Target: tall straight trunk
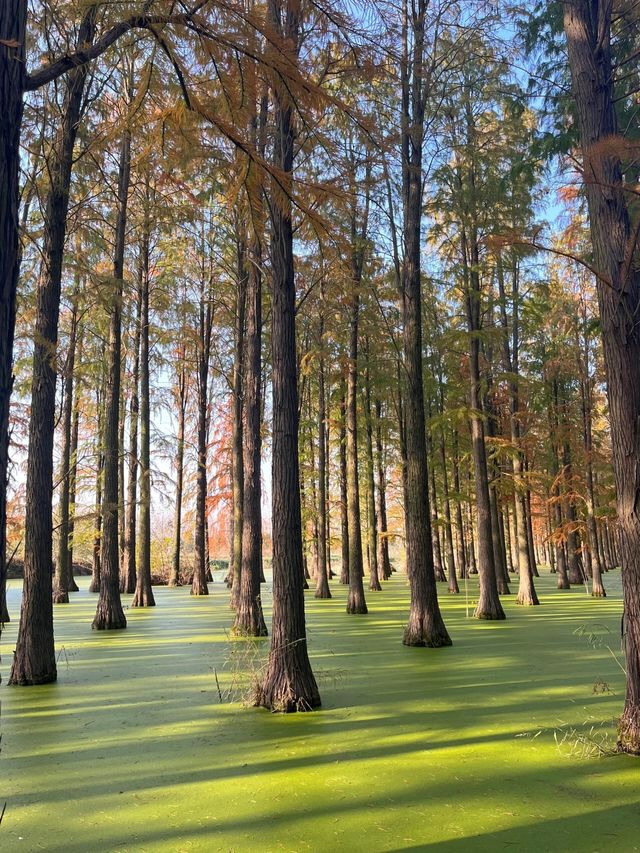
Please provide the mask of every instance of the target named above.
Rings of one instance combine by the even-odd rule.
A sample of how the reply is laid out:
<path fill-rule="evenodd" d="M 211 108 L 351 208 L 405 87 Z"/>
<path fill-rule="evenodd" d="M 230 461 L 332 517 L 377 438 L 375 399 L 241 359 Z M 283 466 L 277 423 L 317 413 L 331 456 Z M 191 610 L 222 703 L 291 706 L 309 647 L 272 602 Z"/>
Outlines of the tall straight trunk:
<path fill-rule="evenodd" d="M 92 554 L 92 574 L 89 589 L 89 593 L 98 593 L 100 588 L 101 562 L 102 518 L 102 490 L 104 470 L 104 400 L 106 385 L 106 378 L 102 370 L 96 389 L 96 420 L 97 424 L 95 440 L 95 453 L 96 465 L 94 519 Z M 103 346 L 102 363 L 104 360 L 104 348 Z"/>
<path fill-rule="evenodd" d="M 74 368 L 73 387 L 72 391 L 73 401 L 70 454 L 69 483 L 69 519 L 68 542 L 68 564 L 73 572 L 76 505 L 78 465 L 78 451 L 81 381 Z M 83 364 L 83 345 L 84 339 L 82 327 L 79 327 L 77 334 L 77 364 Z"/>
<path fill-rule="evenodd" d="M 488 462 L 490 511 L 491 519 L 491 531 L 494 561 L 498 591 L 500 595 L 509 595 L 510 591 L 508 584 L 509 579 L 507 571 L 499 520 L 499 503 L 496 491 L 496 481 L 499 474 L 499 470 L 496 461 Z M 487 394 L 485 398 L 485 411 L 487 415 L 487 435 L 491 438 L 495 437 L 495 420 L 496 414 Z M 490 356 L 488 360 L 490 364 L 492 360 Z"/>
<path fill-rule="evenodd" d="M 530 489 L 526 489 L 526 512 L 527 530 L 529 557 L 533 577 L 539 577 L 537 565 L 538 559 L 536 553 L 536 543 L 533 528 L 532 494 Z M 525 471 L 527 464 L 525 457 Z"/>
<path fill-rule="evenodd" d="M 269 709 L 287 712 L 309 710 L 320 705 L 320 696 L 308 656 L 304 607 L 299 463 L 298 458 L 298 385 L 296 371 L 295 289 L 291 197 L 287 193 L 271 206 L 272 228 L 271 252 L 273 301 L 272 308 L 273 442 L 272 455 L 273 525 L 273 600 L 272 641 L 266 671 L 257 691 L 256 703 Z M 285 190 L 291 190 L 295 139 L 292 103 L 279 83 L 274 88 L 274 165 L 279 169 Z M 295 0 L 269 0 L 268 9 L 270 21 L 278 38 L 279 52 L 297 66 L 297 54 L 299 43 L 299 3 Z"/>
<path fill-rule="evenodd" d="M 247 261 L 245 244 L 238 241 L 237 250 L 237 276 L 233 378 L 233 393 L 232 454 L 232 482 L 233 542 L 232 551 L 233 557 L 230 569 L 232 573 L 232 584 L 231 607 L 235 610 L 239 602 L 241 585 L 243 529 L 244 483 L 243 456 L 243 392 L 245 345 L 245 319 L 247 295 Z"/>
<path fill-rule="evenodd" d="M 262 285 L 261 274 L 262 248 L 259 239 L 254 236 L 248 258 L 248 271 L 246 289 L 246 343 L 243 388 L 241 392 L 244 404 L 245 418 L 243 433 L 243 491 L 240 589 L 233 631 L 245 636 L 267 636 L 267 629 L 263 614 L 260 591 L 262 540 L 261 491 L 261 391 L 262 369 L 261 360 L 262 330 Z"/>
<path fill-rule="evenodd" d="M 622 568 L 624 611 L 623 633 L 627 679 L 625 705 L 619 725 L 619 749 L 640 755 L 640 525 L 638 476 L 640 436 L 640 329 L 636 320 L 640 303 L 640 273 L 633 259 L 637 246 L 637 232 L 632 231 L 619 157 L 611 148 L 597 144 L 615 138 L 618 132 L 613 89 L 614 73 L 610 41 L 612 5 L 604 0 L 578 0 L 564 3 L 564 23 L 582 153 L 586 192 L 595 265 L 599 272 L 597 285 L 608 392 L 612 447 L 617 499 L 618 539 Z"/>
<path fill-rule="evenodd" d="M 127 387 L 127 355 L 127 345 L 123 344 L 121 348 L 122 357 L 120 385 L 121 389 L 118 425 L 118 542 L 119 564 L 119 579 L 124 573 L 126 541 L 125 469 L 125 435 L 127 399 L 129 389 Z M 129 337 L 128 316 L 124 328 L 124 341 Z"/>
<path fill-rule="evenodd" d="M 141 246 L 140 353 L 140 506 L 137 541 L 138 549 L 138 559 L 136 585 L 131 607 L 146 607 L 155 606 L 151 580 L 151 482 L 150 459 L 150 363 L 149 307 L 150 285 L 149 259 L 150 245 L 150 208 L 154 199 L 148 172 L 145 177 L 144 213 Z"/>
<path fill-rule="evenodd" d="M 579 551 L 577 528 L 577 512 L 571 494 L 573 490 L 572 482 L 573 476 L 571 447 L 566 434 L 563 445 L 563 479 L 565 484 L 564 511 L 567 521 L 566 541 L 568 565 L 568 574 L 569 582 L 574 585 L 584 583 L 584 571 Z M 565 434 L 568 426 L 565 422 Z"/>
<path fill-rule="evenodd" d="M 382 438 L 382 402 L 376 398 L 375 407 L 376 435 L 377 500 L 376 509 L 378 540 L 378 563 L 383 581 L 391 578 L 391 566 L 390 562 L 386 494 L 387 481 L 386 476 L 385 453 Z"/>
<path fill-rule="evenodd" d="M 482 410 L 480 357 L 481 303 L 482 295 L 479 268 L 480 259 L 477 232 L 472 223 L 471 233 L 468 238 L 464 227 L 461 236 L 461 252 L 465 289 L 470 355 L 469 359 L 472 455 L 475 481 L 478 549 L 477 553 L 480 593 L 474 616 L 479 619 L 501 620 L 506 618 L 499 599 L 493 546 L 491 513 L 484 425 Z M 470 185 L 474 188 L 474 174 L 470 178 Z"/>
<path fill-rule="evenodd" d="M 346 384 L 343 377 L 341 383 L 340 410 L 339 451 L 340 507 L 341 533 L 341 564 L 340 583 L 346 586 L 349 582 L 349 532 L 348 509 L 347 470 L 346 431 Z"/>
<path fill-rule="evenodd" d="M 480 590 L 479 597 L 474 616 L 479 619 L 500 620 L 505 619 L 505 614 L 499 599 L 492 537 L 491 514 L 485 439 L 480 390 L 481 379 L 480 368 L 480 342 L 477 334 L 480 328 L 480 284 L 477 269 L 478 262 L 476 241 L 472 239 L 471 268 L 467 270 L 469 288 L 467 297 L 470 339 L 470 391 L 472 452 L 475 480 L 477 521 L 478 567 Z M 466 267 L 468 254 L 465 246 L 463 253 L 464 263 Z"/>
<path fill-rule="evenodd" d="M 353 614 L 366 614 L 368 610 L 365 598 L 363 582 L 363 565 L 358 454 L 357 394 L 358 390 L 358 355 L 360 299 L 359 291 L 362 269 L 355 246 L 353 246 L 354 260 L 352 264 L 349 359 L 347 382 L 347 401 L 346 405 L 347 423 L 347 498 L 349 545 L 349 589 L 347 605 L 347 612 Z M 352 239 L 355 243 L 355 223 L 352 227 Z"/>
<path fill-rule="evenodd" d="M 125 543 L 123 565 L 120 582 L 122 593 L 133 594 L 136 588 L 137 568 L 136 561 L 137 539 L 137 496 L 139 463 L 138 452 L 138 427 L 140 403 L 139 397 L 140 350 L 141 328 L 141 315 L 143 280 L 144 274 L 142 256 L 139 261 L 136 315 L 134 322 L 133 347 L 133 360 L 131 381 L 129 443 L 128 488 L 127 486 Z"/>
<path fill-rule="evenodd" d="M 86 70 L 80 67 L 68 75 L 60 131 L 50 163 L 50 184 L 45 208 L 42 265 L 36 293 L 36 309 L 25 505 L 24 579 L 20 620 L 16 647 L 9 680 L 10 684 L 31 685 L 55 681 L 57 676 L 53 632 L 52 558 L 53 536 L 52 513 L 53 485 L 53 451 L 55 424 L 56 356 L 62 272 L 74 145 L 81 112 Z M 95 7 L 90 7 L 83 20 L 78 36 L 80 43 L 92 42 L 95 26 Z M 0 381 L 0 387 L 9 394 L 12 380 L 8 376 L 8 382 Z M 0 166 L 0 177 L 5 173 L 11 191 L 12 176 Z M 0 239 L 14 239 L 3 226 Z M 7 60 L 7 50 L 3 47 L 0 62 L 2 66 Z M 5 27 L 4 16 L 0 16 L 0 33 Z M 3 111 L 3 123 L 13 118 Z M 6 473 L 5 469 L 0 471 L 4 487 Z M 69 584 L 66 570 L 63 583 Z M 68 597 L 64 588 L 59 597 Z M 0 413 L 0 424 L 4 425 L 4 417 Z M 3 295 L 8 284 L 3 280 Z M 0 502 L 4 503 L 4 495 L 0 494 Z"/>
<path fill-rule="evenodd" d="M 410 21 L 405 2 L 402 75 L 402 125 L 401 129 L 403 161 L 403 256 L 401 283 L 404 362 L 407 384 L 405 441 L 407 460 L 407 502 L 405 507 L 407 540 L 407 572 L 411 590 L 410 613 L 402 641 L 405 645 L 438 647 L 452 645 L 440 612 L 434 571 L 431 529 L 423 376 L 422 346 L 421 227 L 423 172 L 423 139 L 425 119 L 425 77 L 424 56 L 426 0 L 418 0 L 412 7 Z"/>
<path fill-rule="evenodd" d="M 397 411 L 399 446 L 401 466 L 401 475 L 404 515 L 404 533 L 405 553 L 406 555 L 407 530 L 408 526 L 406 508 L 408 504 L 408 466 L 406 432 L 406 420 L 402 376 L 402 367 L 400 358 L 397 358 L 397 401 L 396 405 Z M 405 557 L 405 571 L 406 569 L 406 556 Z"/>
<path fill-rule="evenodd" d="M 127 207 L 130 177 L 131 134 L 129 129 L 125 129 L 121 146 L 118 185 L 118 205 L 114 261 L 114 292 L 112 296 L 107 358 L 107 373 L 104 422 L 104 467 L 101 552 L 101 566 L 99 600 L 92 626 L 96 630 L 126 628 L 126 620 L 120 599 L 119 580 L 119 430 L 121 369 L 121 322 Z"/>
<path fill-rule="evenodd" d="M 53 599 L 54 603 L 69 603 L 68 592 L 79 590 L 73 579 L 72 566 L 69 561 L 70 493 L 72 428 L 74 405 L 73 393 L 74 387 L 74 373 L 76 353 L 78 313 L 76 301 L 78 293 L 77 284 L 74 290 L 74 301 L 72 309 L 68 349 L 63 378 L 62 441 L 59 508 L 59 517 L 56 569 L 54 582 Z"/>
<path fill-rule="evenodd" d="M 457 580 L 452 527 L 446 454 L 444 434 L 444 430 L 441 430 L 439 443 L 443 482 L 443 505 L 445 528 L 444 533 L 446 549 L 447 576 L 448 582 L 448 591 L 455 594 L 459 593 L 459 589 Z"/>
<path fill-rule="evenodd" d="M 331 493 L 330 486 L 330 450 L 331 446 L 330 425 L 330 421 L 327 414 L 331 398 L 331 386 L 327 384 L 325 375 L 325 527 L 326 549 L 327 573 L 328 581 L 336 577 L 332 567 L 331 538 L 331 528 L 330 497 Z"/>
<path fill-rule="evenodd" d="M 464 537 L 464 528 L 462 514 L 459 463 L 458 440 L 458 431 L 454 426 L 454 449 L 453 464 L 454 490 L 456 494 L 456 525 L 458 536 L 458 548 L 457 559 L 459 575 L 462 578 L 468 577 L 468 568 L 466 564 Z"/>
<path fill-rule="evenodd" d="M 368 536 L 369 572 L 370 576 L 369 589 L 375 591 L 381 591 L 379 575 L 378 554 L 378 546 L 376 522 L 375 478 L 374 471 L 373 436 L 372 404 L 371 400 L 370 349 L 369 340 L 367 336 L 366 344 L 365 391 L 365 416 L 366 438 L 365 446 L 366 454 L 367 500 Z"/>
<path fill-rule="evenodd" d="M 324 599 L 331 598 L 328 580 L 327 551 L 327 480 L 326 433 L 327 429 L 325 376 L 324 343 L 325 319 L 325 296 L 323 279 L 321 286 L 321 303 L 318 334 L 320 352 L 318 368 L 318 517 L 318 534 L 316 584 L 315 597 Z"/>
<path fill-rule="evenodd" d="M 588 574 L 592 579 L 592 597 L 606 597 L 602 576 L 602 566 L 599 547 L 597 526 L 594 513 L 595 505 L 595 495 L 592 457 L 593 453 L 592 428 L 592 381 L 589 375 L 589 340 L 586 329 L 586 308 L 584 310 L 583 324 L 585 328 L 581 362 L 581 388 L 583 427 L 583 441 L 585 453 L 585 475 L 587 490 L 586 501 L 588 546 L 586 550 L 585 560 L 588 561 L 587 570 Z"/>
<path fill-rule="evenodd" d="M 180 346 L 180 364 L 177 377 L 177 399 L 178 419 L 176 457 L 176 483 L 174 503 L 174 522 L 172 564 L 169 586 L 181 586 L 181 539 L 184 461 L 185 437 L 185 422 L 187 394 L 186 368 L 184 354 L 184 346 Z"/>
<path fill-rule="evenodd" d="M 9 410 L 13 381 L 13 345 L 16 310 L 16 297 L 20 263 L 19 214 L 20 135 L 23 110 L 23 95 L 26 71 L 26 30 L 27 0 L 6 0 L 0 7 L 0 132 L 0 603 L 2 622 L 8 614 L 6 604 L 6 505 L 9 452 Z"/>
<path fill-rule="evenodd" d="M 434 560 L 434 573 L 437 582 L 446 582 L 447 580 L 443 565 L 443 560 L 439 529 L 439 517 L 437 507 L 437 497 L 435 471 L 435 461 L 432 454 L 431 460 L 430 479 L 431 498 L 430 503 L 432 537 L 432 541 Z"/>
<path fill-rule="evenodd" d="M 209 595 L 206 579 L 208 567 L 207 552 L 208 529 L 207 516 L 207 455 L 208 419 L 208 392 L 213 316 L 213 308 L 207 278 L 205 255 L 204 223 L 201 244 L 201 265 L 200 298 L 198 322 L 197 359 L 197 407 L 198 411 L 197 438 L 196 505 L 194 568 L 191 587 L 191 595 Z"/>
<path fill-rule="evenodd" d="M 509 575 L 516 571 L 516 562 L 514 555 L 512 536 L 511 515 L 509 501 L 504 505 L 503 516 L 505 543 L 508 568 Z"/>

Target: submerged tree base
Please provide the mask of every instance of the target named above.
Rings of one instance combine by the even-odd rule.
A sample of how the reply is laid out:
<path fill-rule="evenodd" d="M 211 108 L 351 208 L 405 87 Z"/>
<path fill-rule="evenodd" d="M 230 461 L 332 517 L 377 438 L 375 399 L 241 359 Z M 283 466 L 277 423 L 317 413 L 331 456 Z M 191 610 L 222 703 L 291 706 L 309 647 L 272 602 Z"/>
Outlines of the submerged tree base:
<path fill-rule="evenodd" d="M 309 712 L 322 705 L 317 685 L 307 656 L 306 643 L 292 644 L 279 651 L 272 648 L 266 674 L 262 682 L 255 687 L 254 706 L 266 708 L 276 713 Z"/>
<path fill-rule="evenodd" d="M 69 604 L 69 595 L 67 590 L 63 590 L 56 586 L 54 586 L 52 596 L 54 604 Z"/>
<path fill-rule="evenodd" d="M 137 587 L 132 601 L 130 606 L 135 608 L 146 607 L 151 607 L 155 606 L 155 601 L 152 589 L 144 587 Z"/>
<path fill-rule="evenodd" d="M 359 614 L 363 615 L 368 613 L 366 601 L 363 594 L 350 590 L 347 603 L 346 612 L 349 614 Z"/>
<path fill-rule="evenodd" d="M 239 607 L 236 612 L 232 633 L 235 637 L 268 637 L 268 631 L 260 604 L 257 602 L 255 606 L 247 607 Z"/>
<path fill-rule="evenodd" d="M 534 589 L 534 592 L 519 593 L 516 600 L 516 605 L 527 606 L 537 606 L 541 604 Z"/>
<path fill-rule="evenodd" d="M 482 620 L 495 621 L 506 620 L 506 615 L 499 600 L 491 601 L 485 600 L 481 597 L 476 607 L 473 618 Z"/>
<path fill-rule="evenodd" d="M 121 606 L 105 605 L 99 603 L 92 625 L 92 629 L 97 630 L 118 630 L 126 628 L 127 624 L 126 618 L 123 610 Z"/>
<path fill-rule="evenodd" d="M 209 595 L 208 585 L 202 580 L 194 576 L 192 583 L 191 590 L 191 596 L 204 596 Z"/>
<path fill-rule="evenodd" d="M 28 665 L 20 664 L 15 659 L 8 682 L 12 686 L 34 686 L 56 682 L 57 678 L 57 669 L 54 661 L 49 667 L 43 669 L 34 669 Z"/>
<path fill-rule="evenodd" d="M 407 626 L 405 628 L 402 643 L 407 646 L 438 648 L 452 646 L 452 640 L 448 633 L 442 618 L 434 618 L 425 611 L 417 608 L 412 608 Z"/>
<path fill-rule="evenodd" d="M 640 755 L 640 707 L 631 705 L 627 703 L 618 724 L 618 732 L 617 751 L 635 755 Z"/>

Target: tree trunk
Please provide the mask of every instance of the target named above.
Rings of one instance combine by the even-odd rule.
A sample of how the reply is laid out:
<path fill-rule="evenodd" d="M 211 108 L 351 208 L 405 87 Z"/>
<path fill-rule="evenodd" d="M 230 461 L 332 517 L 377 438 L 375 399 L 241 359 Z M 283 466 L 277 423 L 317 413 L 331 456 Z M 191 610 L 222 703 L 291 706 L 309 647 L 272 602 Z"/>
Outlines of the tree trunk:
<path fill-rule="evenodd" d="M 456 525 L 458 536 L 458 551 L 457 560 L 459 575 L 462 579 L 468 577 L 468 568 L 466 564 L 463 520 L 462 516 L 461 497 L 459 466 L 458 435 L 457 428 L 454 427 L 454 453 L 453 464 L 454 490 L 456 494 Z"/>
<path fill-rule="evenodd" d="M 76 302 L 79 288 L 76 284 L 74 292 L 68 350 L 63 379 L 62 445 L 59 508 L 58 544 L 53 596 L 53 603 L 69 603 L 68 591 L 77 591 L 78 587 L 73 580 L 72 567 L 69 560 L 69 532 L 72 428 L 74 405 L 73 393 L 74 385 L 74 371 L 76 352 L 78 315 Z"/>
<path fill-rule="evenodd" d="M 597 284 L 608 391 L 613 459 L 617 497 L 618 537 L 621 558 L 624 608 L 623 634 L 626 662 L 627 681 L 625 705 L 619 725 L 619 749 L 640 755 L 640 527 L 638 470 L 640 466 L 640 330 L 637 319 L 640 302 L 640 273 L 633 263 L 637 233 L 632 233 L 618 155 L 597 144 L 617 136 L 617 128 L 613 88 L 614 75 L 610 41 L 612 6 L 600 0 L 576 0 L 564 3 L 564 23 L 583 160 L 594 260 L 599 273 Z"/>
<path fill-rule="evenodd" d="M 378 562 L 383 581 L 391 577 L 391 567 L 389 553 L 389 546 L 386 498 L 386 474 L 385 455 L 382 438 L 382 404 L 380 400 L 376 400 L 375 404 L 376 430 L 376 456 L 377 478 L 377 504 L 376 508 L 377 516 L 378 548 Z"/>
<path fill-rule="evenodd" d="M 232 459 L 233 535 L 232 564 L 230 568 L 232 575 L 232 591 L 230 604 L 233 610 L 238 607 L 242 582 L 241 577 L 242 568 L 244 485 L 243 456 L 243 395 L 245 340 L 245 316 L 247 296 L 247 263 L 245 244 L 238 242 L 237 253 L 237 280 L 233 377 L 233 390 Z M 248 584 L 252 589 L 253 579 Z"/>
<path fill-rule="evenodd" d="M 151 482 L 150 459 L 150 389 L 149 338 L 149 304 L 150 284 L 149 261 L 150 226 L 150 212 L 153 196 L 148 173 L 145 177 L 144 218 L 141 248 L 140 355 L 140 506 L 138 536 L 138 560 L 136 586 L 130 607 L 146 607 L 155 606 L 151 577 Z"/>
<path fill-rule="evenodd" d="M 186 368 L 184 354 L 184 346 L 180 347 L 180 364 L 177 377 L 177 396 L 178 420 L 176 456 L 176 480 L 174 522 L 174 534 L 171 575 L 169 581 L 169 586 L 181 586 L 181 533 L 184 466 L 185 432 L 185 420 L 187 396 Z"/>
<path fill-rule="evenodd" d="M 593 468 L 592 457 L 593 452 L 592 441 L 592 381 L 589 375 L 589 341 L 587 329 L 586 307 L 583 316 L 584 336 L 583 353 L 581 361 L 581 387 L 583 426 L 583 439 L 585 454 L 585 475 L 587 490 L 586 501 L 587 507 L 587 524 L 588 546 L 585 554 L 588 559 L 588 574 L 592 579 L 592 597 L 606 597 L 602 576 L 602 566 L 600 558 L 597 527 L 594 512 L 595 502 Z"/>
<path fill-rule="evenodd" d="M 437 508 L 437 500 L 435 470 L 435 461 L 432 454 L 431 461 L 430 482 L 431 496 L 430 507 L 431 517 L 432 539 L 434 562 L 434 569 L 435 577 L 437 582 L 447 582 L 447 578 L 444 571 L 442 552 L 439 530 L 439 518 Z"/>
<path fill-rule="evenodd" d="M 9 454 L 9 418 L 10 400 L 13 384 L 13 345 L 16 309 L 16 297 L 20 264 L 19 213 L 20 136 L 23 110 L 23 93 L 26 70 L 26 57 L 25 53 L 27 5 L 26 0 L 6 0 L 0 7 L 0 133 L 0 605 L 4 622 L 8 614 L 6 606 L 6 502 Z"/>
<path fill-rule="evenodd" d="M 205 253 L 204 223 L 203 223 L 200 293 L 197 362 L 197 404 L 198 408 L 196 496 L 195 541 L 194 568 L 191 587 L 191 596 L 209 595 L 206 578 L 208 566 L 207 557 L 207 535 L 208 531 L 207 514 L 207 455 L 208 385 L 213 316 L 213 308 L 208 288 Z"/>
<path fill-rule="evenodd" d="M 347 469 L 346 436 L 346 385 L 342 377 L 341 384 L 340 413 L 341 411 L 339 438 L 340 500 L 341 535 L 341 563 L 340 584 L 349 585 L 349 533 L 348 510 Z"/>
<path fill-rule="evenodd" d="M 137 308 L 135 321 L 133 349 L 133 363 L 131 381 L 129 444 L 129 468 L 128 472 L 127 505 L 123 570 L 121 574 L 121 592 L 128 594 L 135 594 L 137 574 L 136 556 L 137 544 L 136 538 L 137 518 L 137 495 L 139 462 L 138 451 L 139 392 L 141 317 L 143 278 L 144 273 L 142 256 L 141 255 L 138 270 Z"/>
<path fill-rule="evenodd" d="M 72 391 L 73 403 L 70 455 L 69 486 L 69 507 L 68 564 L 71 570 L 71 576 L 73 579 L 75 522 L 77 485 L 78 457 L 79 421 L 80 409 L 80 391 L 81 385 L 79 377 L 74 369 L 73 387 Z M 82 326 L 78 330 L 77 345 L 77 364 L 83 364 L 83 341 Z"/>
<path fill-rule="evenodd" d="M 279 712 L 310 710 L 320 705 L 320 697 L 308 656 L 304 608 L 299 464 L 298 459 L 298 389 L 296 369 L 295 288 L 291 200 L 289 195 L 282 196 L 278 188 L 278 203 L 271 205 L 272 227 L 271 253 L 273 302 L 272 307 L 273 443 L 272 455 L 273 523 L 273 600 L 272 641 L 266 672 L 257 692 L 255 703 Z M 274 164 L 280 171 L 285 190 L 291 190 L 294 146 L 293 109 L 290 99 L 278 84 L 274 86 Z M 299 39 L 299 3 L 295 0 L 269 0 L 269 18 L 280 43 L 275 46 L 296 64 Z"/>
<path fill-rule="evenodd" d="M 318 335 L 320 352 L 318 371 L 318 532 L 316 583 L 315 597 L 323 599 L 331 598 L 331 594 L 328 581 L 327 556 L 327 508 L 326 471 L 327 467 L 326 450 L 326 405 L 324 347 L 324 325 L 325 321 L 324 312 L 325 306 L 324 279 L 321 284 L 321 304 Z"/>
<path fill-rule="evenodd" d="M 358 459 L 357 412 L 358 362 L 358 348 L 360 303 L 359 288 L 361 279 L 362 265 L 357 254 L 357 249 L 353 245 L 354 260 L 352 267 L 349 359 L 347 383 L 347 499 L 349 542 L 349 591 L 346 611 L 351 614 L 366 614 L 368 610 L 365 599 L 363 580 L 363 566 Z M 355 243 L 356 224 L 352 224 L 352 239 Z"/>
<path fill-rule="evenodd" d="M 444 430 L 441 430 L 439 445 L 443 480 L 443 506 L 445 527 L 444 536 L 445 534 L 448 592 L 455 594 L 459 593 L 459 588 L 457 580 L 452 528 L 446 455 Z M 462 568 L 465 561 L 459 562 L 459 566 Z"/>
<path fill-rule="evenodd" d="M 376 521 L 375 481 L 374 470 L 373 443 L 373 430 L 371 396 L 370 357 L 369 340 L 367 336 L 366 344 L 365 393 L 366 458 L 367 494 L 368 539 L 369 571 L 370 578 L 369 589 L 377 592 L 382 589 L 379 577 L 378 554 L 378 547 Z"/>
<path fill-rule="evenodd" d="M 261 491 L 261 390 L 262 368 L 261 362 L 262 294 L 261 266 L 262 260 L 262 248 L 258 238 L 254 238 L 252 249 L 248 258 L 248 272 L 246 288 L 246 346 L 242 395 L 244 404 L 245 420 L 243 432 L 243 472 L 242 541 L 241 546 L 242 562 L 239 574 L 240 588 L 233 631 L 239 635 L 256 637 L 267 636 L 267 629 L 263 614 L 260 591 L 262 540 Z"/>
<path fill-rule="evenodd" d="M 24 577 L 21 613 L 17 641 L 9 683 L 26 685 L 54 682 L 57 676 L 54 649 L 52 595 L 52 547 L 53 449 L 55 425 L 56 360 L 62 270 L 74 143 L 80 117 L 86 70 L 79 67 L 68 75 L 60 133 L 50 164 L 50 183 L 44 218 L 44 240 L 41 273 L 37 284 L 32 384 L 25 506 Z M 79 36 L 81 43 L 92 41 L 95 23 L 95 9 L 91 6 L 81 25 Z M 67 589 L 60 588 L 58 598 L 68 601 Z M 62 583 L 68 587 L 68 570 L 65 564 Z M 7 54 L 2 48 L 2 59 Z M 0 16 L 0 32 L 3 23 Z"/>
<path fill-rule="evenodd" d="M 425 111 L 424 50 L 426 1 L 420 0 L 414 7 L 411 17 L 412 43 L 409 49 L 407 33 L 404 39 L 405 59 L 402 70 L 402 116 L 404 252 L 401 276 L 402 315 L 404 358 L 407 386 L 405 438 L 407 462 L 407 502 L 405 507 L 407 542 L 407 570 L 411 591 L 410 613 L 403 639 L 405 645 L 438 647 L 452 645 L 440 612 L 434 571 L 430 512 L 422 357 L 421 228 L 423 169 L 423 142 Z"/>
<path fill-rule="evenodd" d="M 126 628 L 126 620 L 120 599 L 119 580 L 119 497 L 118 474 L 121 361 L 121 321 L 124 259 L 130 167 L 131 135 L 127 128 L 124 133 L 121 147 L 118 186 L 118 207 L 114 263 L 114 291 L 111 303 L 104 423 L 104 466 L 100 582 L 99 600 L 92 627 L 97 630 Z"/>
<path fill-rule="evenodd" d="M 106 387 L 106 379 L 103 373 L 99 379 L 96 391 L 96 416 L 97 426 L 95 440 L 96 471 L 94 525 L 92 553 L 92 575 L 88 591 L 92 593 L 98 593 L 100 588 L 102 523 L 102 487 L 104 471 L 104 456 L 103 449 L 104 427 L 104 394 Z M 102 351 L 102 364 L 104 361 L 104 345 Z"/>

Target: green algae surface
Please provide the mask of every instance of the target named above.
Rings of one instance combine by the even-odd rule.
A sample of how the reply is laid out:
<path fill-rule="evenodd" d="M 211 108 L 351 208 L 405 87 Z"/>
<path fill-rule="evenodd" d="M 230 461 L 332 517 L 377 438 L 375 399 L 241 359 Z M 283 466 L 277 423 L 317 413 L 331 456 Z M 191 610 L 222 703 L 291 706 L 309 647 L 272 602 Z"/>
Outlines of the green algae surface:
<path fill-rule="evenodd" d="M 157 608 L 127 611 L 129 626 L 124 632 L 94 633 L 90 628 L 96 597 L 83 589 L 54 610 L 59 677 L 55 685 L 27 688 L 5 686 L 17 629 L 20 583 L 10 581 L 9 604 L 14 620 L 2 634 L 0 801 L 8 803 L 0 829 L 0 850 L 60 853 L 223 851 L 420 851 L 617 851 L 640 851 L 640 759 L 610 753 L 625 692 L 619 640 L 621 606 L 619 573 L 606 574 L 607 600 L 593 600 L 581 589 L 559 592 L 551 575 L 537 581 L 542 607 L 519 608 L 513 595 L 504 599 L 508 621 L 485 624 L 466 617 L 478 590 L 473 581 L 455 598 L 441 588 L 441 602 L 454 647 L 437 650 L 406 648 L 400 643 L 409 600 L 405 577 L 395 574 L 380 593 L 368 593 L 369 616 L 345 614 L 345 588 L 332 581 L 333 600 L 320 602 L 307 592 L 309 648 L 323 698 L 323 710 L 309 714 L 277 716 L 242 702 L 265 657 L 266 643 L 229 639 L 228 593 L 221 582 L 211 584 L 209 598 L 192 599 L 187 588 L 156 590 Z"/>

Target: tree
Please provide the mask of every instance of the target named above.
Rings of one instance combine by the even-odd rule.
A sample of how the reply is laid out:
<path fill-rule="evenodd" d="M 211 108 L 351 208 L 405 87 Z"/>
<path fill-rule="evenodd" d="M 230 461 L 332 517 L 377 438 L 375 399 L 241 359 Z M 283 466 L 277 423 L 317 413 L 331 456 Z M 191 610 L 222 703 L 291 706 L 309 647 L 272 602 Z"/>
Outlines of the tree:
<path fill-rule="evenodd" d="M 274 83 L 274 121 L 276 132 L 274 147 L 274 164 L 280 173 L 285 192 L 280 192 L 276 179 L 272 180 L 271 224 L 272 228 L 271 251 L 273 300 L 272 311 L 273 429 L 272 467 L 273 511 L 273 600 L 272 639 L 266 671 L 257 691 L 256 704 L 278 711 L 288 712 L 310 710 L 320 705 L 320 696 L 308 656 L 304 611 L 300 482 L 298 462 L 298 392 L 296 370 L 295 292 L 291 195 L 290 191 L 293 171 L 295 131 L 293 123 L 293 105 L 281 78 L 276 77 Z M 300 30 L 300 9 L 297 0 L 269 0 L 269 19 L 279 51 L 291 73 L 297 70 Z"/>
<path fill-rule="evenodd" d="M 564 24 L 582 157 L 582 172 L 589 213 L 607 379 L 618 516 L 618 539 L 622 568 L 624 604 L 623 638 L 626 661 L 627 682 L 625 704 L 619 725 L 619 749 L 640 755 L 640 516 L 637 511 L 639 487 L 636 473 L 639 463 L 640 431 L 640 329 L 634 319 L 640 307 L 640 273 L 636 264 L 638 228 L 632 221 L 628 196 L 623 181 L 623 169 L 615 104 L 612 46 L 612 3 L 577 0 L 564 3 Z"/>
<path fill-rule="evenodd" d="M 401 281 L 401 295 L 404 353 L 404 367 L 407 385 L 405 412 L 405 434 L 407 466 L 406 495 L 407 573 L 411 587 L 411 607 L 403 641 L 406 645 L 438 647 L 452 645 L 439 609 L 433 561 L 429 496 L 422 355 L 422 317 L 420 244 L 423 180 L 423 136 L 425 128 L 426 99 L 429 92 L 430 80 L 425 68 L 425 24 L 427 0 L 420 0 L 412 5 L 410 14 L 405 0 L 403 7 L 402 118 L 402 174 L 404 223 L 403 234 L 404 251 Z"/>

